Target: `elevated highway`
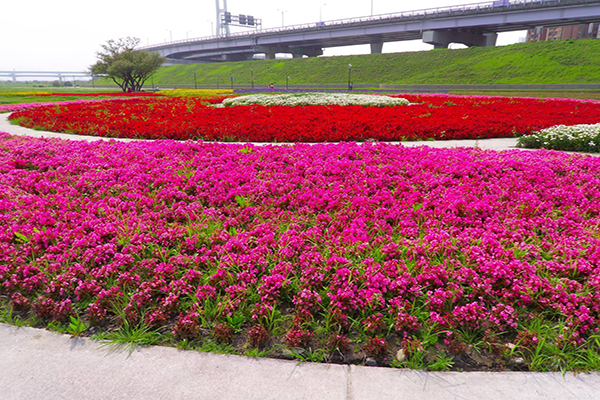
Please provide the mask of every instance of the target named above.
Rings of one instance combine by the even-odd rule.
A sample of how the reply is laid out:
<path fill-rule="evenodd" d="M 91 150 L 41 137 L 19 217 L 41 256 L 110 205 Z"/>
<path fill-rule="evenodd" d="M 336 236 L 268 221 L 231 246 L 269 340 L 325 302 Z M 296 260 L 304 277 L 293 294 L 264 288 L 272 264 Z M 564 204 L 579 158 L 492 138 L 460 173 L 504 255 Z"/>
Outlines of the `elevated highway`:
<path fill-rule="evenodd" d="M 69 71 L 0 71 L 0 78 L 7 77 L 12 79 L 12 81 L 17 81 L 17 78 L 55 78 L 61 81 L 69 78 L 90 79 L 89 73 L 79 71 L 75 72 Z"/>
<path fill-rule="evenodd" d="M 289 53 L 296 57 L 322 55 L 323 48 L 365 44 L 370 44 L 372 53 L 381 53 L 384 43 L 389 42 L 421 39 L 437 48 L 446 48 L 451 43 L 460 43 L 470 46 L 495 46 L 497 33 L 535 28 L 600 22 L 600 0 L 498 0 L 459 6 L 445 7 L 322 22 L 234 34 L 177 41 L 156 45 L 145 46 L 140 49 L 156 52 L 166 57 L 173 63 L 229 61 L 244 60 L 263 53 L 268 60 L 274 58 L 276 53 Z"/>

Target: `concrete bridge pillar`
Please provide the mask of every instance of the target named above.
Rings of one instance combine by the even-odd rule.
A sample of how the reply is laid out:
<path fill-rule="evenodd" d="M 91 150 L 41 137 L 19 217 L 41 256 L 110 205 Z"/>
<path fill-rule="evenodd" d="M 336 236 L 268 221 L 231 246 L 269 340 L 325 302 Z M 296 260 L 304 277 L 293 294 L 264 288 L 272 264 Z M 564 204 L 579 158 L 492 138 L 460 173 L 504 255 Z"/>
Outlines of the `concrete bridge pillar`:
<path fill-rule="evenodd" d="M 431 30 L 429 31 L 424 31 L 422 37 L 423 42 L 434 45 L 434 48 L 448 48 L 449 43 L 460 43 L 470 47 L 475 46 L 482 46 L 484 47 L 495 46 L 497 38 L 497 33 L 487 33 L 483 34 L 468 32 L 462 32 L 450 30 Z"/>
<path fill-rule="evenodd" d="M 301 58 L 305 55 L 309 57 L 313 57 L 318 56 L 323 54 L 323 52 L 322 48 L 318 47 L 296 47 L 294 48 L 290 48 L 290 53 L 292 54 L 293 58 Z"/>
<path fill-rule="evenodd" d="M 265 59 L 275 59 L 275 53 L 295 53 L 287 46 L 283 46 L 263 45 L 258 45 L 253 48 L 254 53 L 265 53 Z"/>
<path fill-rule="evenodd" d="M 371 53 L 372 54 L 378 54 L 382 53 L 383 43 L 384 42 L 377 42 L 373 43 L 370 43 Z"/>
<path fill-rule="evenodd" d="M 309 57 L 314 57 L 319 56 L 323 54 L 323 49 L 319 47 L 312 47 L 308 48 L 303 48 L 303 54 L 308 56 Z"/>
<path fill-rule="evenodd" d="M 224 55 L 224 61 L 231 62 L 240 61 L 244 61 L 249 59 L 253 55 L 243 54 L 226 54 L 228 55 Z"/>

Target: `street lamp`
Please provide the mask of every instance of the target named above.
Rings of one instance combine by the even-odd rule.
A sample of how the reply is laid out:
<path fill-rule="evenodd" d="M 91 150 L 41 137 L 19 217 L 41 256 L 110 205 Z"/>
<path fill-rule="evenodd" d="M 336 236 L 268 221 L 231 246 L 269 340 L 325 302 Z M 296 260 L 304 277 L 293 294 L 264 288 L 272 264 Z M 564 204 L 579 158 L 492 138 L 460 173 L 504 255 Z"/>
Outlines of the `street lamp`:
<path fill-rule="evenodd" d="M 254 89 L 254 78 L 253 69 L 252 67 L 250 68 L 251 72 L 251 88 Z"/>
<path fill-rule="evenodd" d="M 319 21 L 322 22 L 322 10 L 323 6 L 326 6 L 326 3 L 323 3 L 320 7 L 320 12 Z"/>
<path fill-rule="evenodd" d="M 286 10 L 277 9 L 279 10 L 276 10 L 281 12 L 281 26 L 283 27 L 285 26 L 284 21 L 284 13 L 288 11 Z"/>
<path fill-rule="evenodd" d="M 287 76 L 286 77 L 286 90 L 289 89 L 289 77 L 290 79 L 289 75 Z"/>
<path fill-rule="evenodd" d="M 172 42 L 173 41 L 172 36 L 172 30 L 166 29 L 166 32 L 167 30 L 170 34 L 170 41 Z"/>
<path fill-rule="evenodd" d="M 234 77 L 232 76 L 230 76 L 231 88 L 233 91 L 233 87 Z"/>
<path fill-rule="evenodd" d="M 373 16 L 373 0 L 371 0 L 371 16 Z"/>
<path fill-rule="evenodd" d="M 350 91 L 352 90 L 351 75 L 352 64 L 348 64 L 348 91 Z"/>
<path fill-rule="evenodd" d="M 197 82 L 196 75 L 196 71 L 192 72 L 194 73 L 194 77 L 195 89 L 197 89 Z"/>
<path fill-rule="evenodd" d="M 217 84 L 217 89 L 219 89 L 219 79 L 217 76 L 216 80 Z"/>
<path fill-rule="evenodd" d="M 207 20 L 204 21 L 211 23 L 209 24 L 211 24 L 211 28 L 210 33 L 211 31 L 211 36 L 215 34 L 214 31 L 214 25 L 213 21 L 207 19 Z"/>

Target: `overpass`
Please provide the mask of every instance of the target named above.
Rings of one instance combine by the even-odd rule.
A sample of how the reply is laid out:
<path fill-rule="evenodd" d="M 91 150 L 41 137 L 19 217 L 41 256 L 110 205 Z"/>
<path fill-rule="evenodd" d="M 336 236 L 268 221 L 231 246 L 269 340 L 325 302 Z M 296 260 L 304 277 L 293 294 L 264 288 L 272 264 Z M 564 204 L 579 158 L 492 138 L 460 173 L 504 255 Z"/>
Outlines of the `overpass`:
<path fill-rule="evenodd" d="M 17 81 L 17 78 L 55 78 L 61 81 L 66 78 L 85 78 L 90 79 L 89 73 L 78 71 L 79 72 L 59 71 L 16 71 L 0 71 L 0 78 L 5 77 L 11 78 L 13 81 Z"/>
<path fill-rule="evenodd" d="M 156 52 L 166 57 L 171 63 L 233 61 L 250 59 L 255 54 L 264 53 L 266 59 L 273 59 L 276 53 L 290 53 L 295 57 L 323 55 L 323 48 L 365 44 L 370 44 L 372 53 L 381 53 L 385 42 L 421 39 L 437 48 L 447 48 L 450 43 L 460 43 L 470 46 L 494 46 L 498 33 L 536 28 L 600 22 L 600 0 L 498 0 L 459 6 L 444 7 L 348 19 L 335 20 L 234 34 L 176 41 L 158 45 L 143 46 L 139 49 Z"/>

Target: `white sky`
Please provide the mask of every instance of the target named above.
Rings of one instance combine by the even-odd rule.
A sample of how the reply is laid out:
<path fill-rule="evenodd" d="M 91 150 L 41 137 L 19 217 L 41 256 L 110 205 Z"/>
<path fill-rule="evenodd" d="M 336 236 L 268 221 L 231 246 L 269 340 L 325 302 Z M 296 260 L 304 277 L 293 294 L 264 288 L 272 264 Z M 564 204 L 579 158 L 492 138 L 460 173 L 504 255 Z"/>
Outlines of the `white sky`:
<path fill-rule="evenodd" d="M 141 38 L 141 45 L 162 43 L 166 41 L 208 36 L 214 33 L 210 25 L 215 25 L 216 11 L 215 0 L 173 0 L 164 2 L 107 0 L 97 3 L 82 2 L 78 0 L 34 0 L 26 1 L 13 0 L 4 2 L 0 10 L 0 71 L 23 70 L 44 71 L 84 71 L 96 61 L 96 53 L 107 40 L 130 36 Z M 263 20 L 263 28 L 274 28 L 282 25 L 282 12 L 285 25 L 311 23 L 319 21 L 366 16 L 371 15 L 371 3 L 375 14 L 379 14 L 473 3 L 476 1 L 454 0 L 422 0 L 418 2 L 383 0 L 307 0 L 300 1 L 284 0 L 228 0 L 228 10 L 233 14 L 247 14 Z M 419 41 L 384 43 L 383 52 L 391 52 L 425 50 L 433 48 Z M 363 54 L 369 53 L 369 45 L 326 49 L 324 55 Z M 499 34 L 498 45 L 504 45 L 516 42 L 526 34 L 522 31 Z"/>

